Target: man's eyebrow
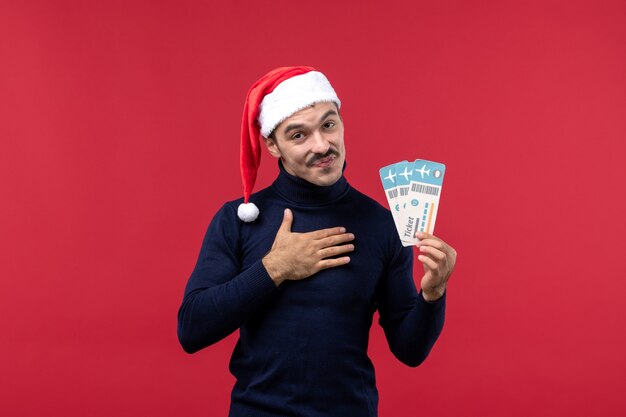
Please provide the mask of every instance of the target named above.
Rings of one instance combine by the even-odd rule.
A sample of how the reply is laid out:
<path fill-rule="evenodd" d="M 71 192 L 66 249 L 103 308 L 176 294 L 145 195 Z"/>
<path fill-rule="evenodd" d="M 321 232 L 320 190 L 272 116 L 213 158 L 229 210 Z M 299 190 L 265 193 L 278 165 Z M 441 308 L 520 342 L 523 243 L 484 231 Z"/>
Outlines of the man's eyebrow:
<path fill-rule="evenodd" d="M 303 124 L 291 124 L 286 126 L 285 130 L 283 132 L 285 135 L 291 131 L 296 129 L 300 129 L 306 126 Z M 334 110 L 329 110 L 319 119 L 320 123 L 326 119 L 328 117 L 332 115 L 338 115 L 338 113 Z"/>
<path fill-rule="evenodd" d="M 289 131 L 296 129 L 299 129 L 304 127 L 304 125 L 302 124 L 290 124 L 285 128 L 284 132 L 285 136 Z"/>
<path fill-rule="evenodd" d="M 329 110 L 320 118 L 320 122 L 324 121 L 325 119 L 331 115 L 337 115 L 337 112 L 334 110 Z"/>

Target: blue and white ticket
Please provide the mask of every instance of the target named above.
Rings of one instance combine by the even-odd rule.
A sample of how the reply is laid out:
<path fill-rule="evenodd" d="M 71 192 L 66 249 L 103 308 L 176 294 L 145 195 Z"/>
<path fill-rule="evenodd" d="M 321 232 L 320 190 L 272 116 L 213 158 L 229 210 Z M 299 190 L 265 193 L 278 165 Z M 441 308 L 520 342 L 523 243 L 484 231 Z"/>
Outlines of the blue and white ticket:
<path fill-rule="evenodd" d="M 418 159 L 413 162 L 402 161 L 382 168 L 379 172 L 398 234 L 404 246 L 415 245 L 419 241 L 416 236 L 417 232 L 433 233 L 435 225 L 446 165 L 436 162 Z"/>
<path fill-rule="evenodd" d="M 400 203 L 396 171 L 396 164 L 391 164 L 380 169 L 379 173 L 391 213 L 397 230 L 399 231 L 400 219 Z"/>

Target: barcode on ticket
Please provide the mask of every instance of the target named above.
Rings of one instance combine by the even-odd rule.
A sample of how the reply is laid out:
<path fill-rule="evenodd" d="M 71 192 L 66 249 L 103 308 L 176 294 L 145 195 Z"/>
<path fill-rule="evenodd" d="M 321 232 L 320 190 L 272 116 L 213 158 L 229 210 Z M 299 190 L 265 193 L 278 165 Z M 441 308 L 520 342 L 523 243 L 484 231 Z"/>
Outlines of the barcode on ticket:
<path fill-rule="evenodd" d="M 440 188 L 418 183 L 413 183 L 411 186 L 411 191 L 417 193 L 422 193 L 437 196 L 439 195 Z"/>

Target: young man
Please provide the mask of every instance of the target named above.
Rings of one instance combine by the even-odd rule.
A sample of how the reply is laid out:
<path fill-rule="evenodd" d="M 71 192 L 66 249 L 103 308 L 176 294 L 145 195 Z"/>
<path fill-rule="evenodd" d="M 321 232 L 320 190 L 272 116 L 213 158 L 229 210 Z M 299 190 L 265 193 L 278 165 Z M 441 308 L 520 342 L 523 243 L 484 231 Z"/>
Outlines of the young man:
<path fill-rule="evenodd" d="M 419 234 L 418 259 L 425 267 L 419 294 L 412 279 L 413 249 L 401 246 L 390 212 L 349 185 L 343 175 L 346 153 L 339 99 L 325 76 L 309 67 L 290 67 L 273 70 L 254 84 L 247 95 L 242 126 L 242 171 L 245 199 L 226 203 L 215 216 L 205 236 L 197 264 L 189 280 L 178 318 L 178 335 L 183 348 L 191 354 L 240 329 L 240 336 L 231 359 L 230 370 L 237 379 L 231 398 L 230 416 L 280 417 L 285 416 L 377 416 L 378 397 L 373 367 L 367 355 L 369 330 L 376 309 L 393 355 L 409 366 L 417 366 L 425 359 L 443 328 L 446 284 L 456 262 L 456 251 L 436 236 Z M 280 173 L 272 186 L 251 195 L 260 157 L 260 140 L 279 161 Z"/>

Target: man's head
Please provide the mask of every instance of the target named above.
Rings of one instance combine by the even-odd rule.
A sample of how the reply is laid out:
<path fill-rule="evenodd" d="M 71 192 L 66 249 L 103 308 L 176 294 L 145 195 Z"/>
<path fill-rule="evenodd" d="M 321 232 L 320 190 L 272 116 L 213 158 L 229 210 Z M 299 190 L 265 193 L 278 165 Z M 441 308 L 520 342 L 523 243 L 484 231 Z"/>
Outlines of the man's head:
<path fill-rule="evenodd" d="M 254 185 L 261 157 L 260 140 L 263 139 L 272 155 L 281 159 L 286 171 L 317 185 L 333 185 L 341 176 L 345 155 L 343 140 L 343 125 L 339 113 L 341 103 L 334 90 L 324 75 L 310 67 L 282 67 L 271 71 L 256 82 L 247 93 L 242 122 L 241 149 L 241 166 L 244 191 L 244 203 L 238 208 L 239 217 L 245 221 L 253 221 L 258 214 L 258 209 L 252 204 L 247 204 Z"/>
<path fill-rule="evenodd" d="M 337 105 L 331 102 L 322 102 L 313 104 L 293 114 L 278 125 L 271 134 L 269 138 L 263 138 L 271 155 L 281 159 L 286 171 L 315 185 L 324 186 L 332 185 L 341 177 L 345 158 L 344 129 Z"/>

